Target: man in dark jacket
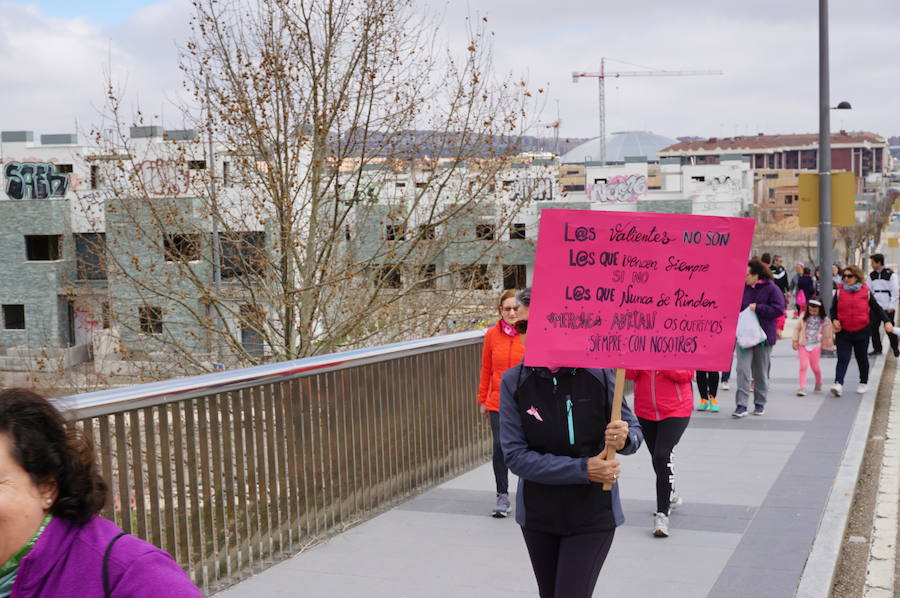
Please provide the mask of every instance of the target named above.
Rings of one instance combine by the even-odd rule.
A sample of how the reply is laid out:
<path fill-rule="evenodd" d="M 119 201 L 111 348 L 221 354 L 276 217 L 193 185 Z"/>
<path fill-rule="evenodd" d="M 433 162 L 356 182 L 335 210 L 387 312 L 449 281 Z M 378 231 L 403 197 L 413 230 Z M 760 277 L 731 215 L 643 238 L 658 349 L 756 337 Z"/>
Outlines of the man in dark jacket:
<path fill-rule="evenodd" d="M 772 275 L 773 282 L 776 284 L 783 294 L 787 294 L 789 286 L 789 280 L 786 270 L 783 265 L 783 260 L 781 256 L 777 254 L 773 256 L 773 262 L 770 268 Z"/>
<path fill-rule="evenodd" d="M 783 293 L 771 280 L 772 274 L 766 265 L 757 259 L 752 259 L 748 265 L 746 282 L 740 310 L 749 309 L 755 312 L 762 328 L 768 340 L 753 347 L 743 348 L 738 346 L 736 352 L 737 389 L 736 396 L 736 407 L 732 417 L 740 418 L 747 416 L 751 382 L 753 381 L 754 408 L 753 415 L 764 415 L 767 400 L 768 382 L 771 349 L 777 341 L 776 319 L 784 313 L 785 301 Z"/>

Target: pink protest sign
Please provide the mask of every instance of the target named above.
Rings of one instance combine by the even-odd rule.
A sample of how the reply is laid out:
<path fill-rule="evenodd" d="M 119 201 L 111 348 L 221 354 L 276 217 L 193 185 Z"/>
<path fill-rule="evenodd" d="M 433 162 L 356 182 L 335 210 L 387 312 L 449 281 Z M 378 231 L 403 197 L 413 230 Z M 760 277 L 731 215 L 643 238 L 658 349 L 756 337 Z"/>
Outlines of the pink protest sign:
<path fill-rule="evenodd" d="M 544 209 L 541 216 L 533 282 L 525 363 L 536 366 L 608 367 L 646 369 L 681 369 L 721 371 L 729 368 L 735 340 L 735 332 L 755 221 L 743 218 L 579 210 Z"/>

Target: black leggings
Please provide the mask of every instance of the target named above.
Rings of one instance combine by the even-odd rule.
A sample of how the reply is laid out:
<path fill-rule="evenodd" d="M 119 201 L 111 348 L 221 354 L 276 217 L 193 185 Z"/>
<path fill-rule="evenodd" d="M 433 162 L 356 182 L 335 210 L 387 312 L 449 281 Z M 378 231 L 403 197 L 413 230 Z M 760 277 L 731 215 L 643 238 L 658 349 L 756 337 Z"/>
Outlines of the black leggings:
<path fill-rule="evenodd" d="M 493 443 L 493 467 L 497 494 L 508 494 L 508 470 L 505 463 L 500 440 L 499 425 L 499 412 L 493 411 L 489 411 Z"/>
<path fill-rule="evenodd" d="M 565 536 L 530 530 L 522 526 L 522 531 L 532 564 L 538 586 L 540 598 L 590 598 L 613 540 L 615 529 L 604 531 Z"/>
<path fill-rule="evenodd" d="M 843 384 L 845 376 L 851 358 L 851 350 L 855 355 L 859 370 L 860 384 L 866 384 L 868 380 L 869 364 L 867 353 L 870 336 L 869 327 L 860 330 L 851 332 L 842 330 L 835 335 L 837 358 L 835 378 L 836 383 Z"/>
<path fill-rule="evenodd" d="M 711 397 L 715 398 L 717 395 L 719 380 L 719 372 L 715 371 L 704 371 L 696 370 L 696 380 L 700 398 L 707 400 Z"/>
<path fill-rule="evenodd" d="M 672 463 L 672 452 L 686 429 L 690 420 L 689 417 L 673 417 L 656 421 L 638 418 L 642 428 L 646 446 L 651 454 L 653 467 L 656 474 L 657 512 L 669 514 L 671 493 L 674 488 L 674 471 Z"/>

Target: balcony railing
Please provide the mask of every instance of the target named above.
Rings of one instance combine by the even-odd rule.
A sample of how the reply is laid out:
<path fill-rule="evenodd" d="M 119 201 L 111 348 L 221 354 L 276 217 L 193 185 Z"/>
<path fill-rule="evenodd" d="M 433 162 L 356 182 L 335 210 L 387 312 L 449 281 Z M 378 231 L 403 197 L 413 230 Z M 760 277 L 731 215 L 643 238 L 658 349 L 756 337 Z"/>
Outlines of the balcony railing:
<path fill-rule="evenodd" d="M 476 331 L 375 348 L 63 398 L 56 401 L 95 444 L 103 477 L 110 486 L 110 498 L 102 514 L 127 531 L 169 551 L 207 595 L 261 570 L 412 495 L 486 461 L 490 453 L 490 433 L 475 405 L 483 332 Z"/>

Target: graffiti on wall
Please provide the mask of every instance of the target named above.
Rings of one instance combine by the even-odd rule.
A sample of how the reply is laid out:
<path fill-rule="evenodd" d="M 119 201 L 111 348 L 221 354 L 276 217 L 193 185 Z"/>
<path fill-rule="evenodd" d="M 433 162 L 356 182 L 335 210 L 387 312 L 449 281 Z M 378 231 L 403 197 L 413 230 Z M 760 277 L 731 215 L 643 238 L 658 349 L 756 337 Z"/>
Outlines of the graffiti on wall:
<path fill-rule="evenodd" d="M 25 162 L 11 161 L 4 166 L 4 174 L 6 178 L 6 193 L 9 198 L 14 200 L 31 199 L 45 199 L 57 197 L 64 197 L 69 185 L 69 174 L 57 173 L 55 164 L 47 162 Z"/>
<path fill-rule="evenodd" d="M 738 191 L 740 188 L 740 183 L 735 179 L 727 175 L 725 176 L 717 176 L 707 179 L 708 186 L 715 192 L 729 192 Z"/>
<path fill-rule="evenodd" d="M 633 174 L 631 175 L 620 175 L 609 177 L 606 181 L 593 184 L 587 184 L 585 189 L 589 201 L 605 202 L 634 203 L 647 192 L 647 178 L 643 175 Z"/>
<path fill-rule="evenodd" d="M 520 201 L 524 200 L 541 201 L 554 200 L 554 191 L 558 185 L 557 181 L 551 178 L 523 178 L 517 180 L 503 183 L 503 188 L 509 201 Z"/>
<path fill-rule="evenodd" d="M 147 195 L 179 196 L 188 192 L 189 182 L 184 163 L 179 161 L 159 159 L 157 160 L 146 160 L 139 163 L 136 167 Z"/>

